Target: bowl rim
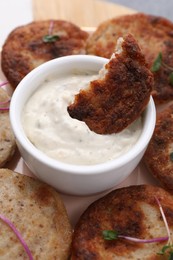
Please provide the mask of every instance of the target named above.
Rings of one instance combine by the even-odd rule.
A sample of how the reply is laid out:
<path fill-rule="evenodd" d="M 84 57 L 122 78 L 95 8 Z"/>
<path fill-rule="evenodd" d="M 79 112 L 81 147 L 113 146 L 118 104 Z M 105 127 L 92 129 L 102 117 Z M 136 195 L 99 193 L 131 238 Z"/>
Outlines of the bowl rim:
<path fill-rule="evenodd" d="M 107 171 L 114 170 L 123 166 L 127 164 L 145 149 L 153 133 L 155 127 L 156 117 L 156 111 L 154 101 L 151 95 L 147 106 L 144 112 L 145 121 L 147 121 L 147 124 L 145 124 L 141 134 L 134 146 L 126 153 L 119 157 L 109 161 L 98 164 L 92 165 L 81 165 L 71 164 L 65 163 L 55 159 L 51 158 L 35 147 L 29 140 L 25 134 L 24 129 L 23 131 L 21 120 L 19 124 L 15 122 L 19 122 L 18 118 L 21 117 L 15 112 L 19 111 L 18 106 L 18 101 L 20 99 L 25 88 L 25 84 L 37 74 L 37 75 L 48 68 L 62 63 L 71 61 L 80 62 L 92 62 L 99 63 L 102 67 L 109 59 L 91 55 L 71 55 L 54 59 L 46 62 L 37 67 L 27 74 L 21 81 L 15 90 L 12 96 L 10 106 L 9 112 L 11 125 L 16 139 L 19 144 L 26 150 L 28 154 L 43 164 L 58 171 L 59 170 L 68 173 L 72 175 L 84 174 L 101 174 Z"/>

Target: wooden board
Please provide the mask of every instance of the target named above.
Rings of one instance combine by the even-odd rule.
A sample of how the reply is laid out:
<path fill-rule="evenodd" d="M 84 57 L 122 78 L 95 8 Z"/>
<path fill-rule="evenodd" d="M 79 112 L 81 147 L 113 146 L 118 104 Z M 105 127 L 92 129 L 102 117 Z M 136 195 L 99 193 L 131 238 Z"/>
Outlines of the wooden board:
<path fill-rule="evenodd" d="M 130 14 L 135 12 L 134 10 L 127 8 L 123 6 L 104 1 L 100 0 L 32 0 L 33 8 L 33 14 L 34 20 L 53 19 L 62 19 L 70 21 L 80 26 L 85 27 L 96 27 L 100 23 L 110 18 L 125 14 Z"/>

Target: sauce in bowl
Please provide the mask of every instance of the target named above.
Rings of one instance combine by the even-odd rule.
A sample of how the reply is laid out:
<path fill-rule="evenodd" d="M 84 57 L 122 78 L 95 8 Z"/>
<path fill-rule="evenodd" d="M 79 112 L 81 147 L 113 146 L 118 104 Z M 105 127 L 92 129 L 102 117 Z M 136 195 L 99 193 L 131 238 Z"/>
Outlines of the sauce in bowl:
<path fill-rule="evenodd" d="M 48 78 L 44 82 L 30 98 L 26 104 L 22 115 L 22 119 L 24 130 L 28 138 L 33 144 L 38 149 L 45 153 L 48 156 L 52 158 L 69 164 L 86 165 L 92 165 L 102 163 L 118 157 L 124 154 L 137 142 L 142 130 L 142 121 L 141 117 L 139 118 L 127 128 L 118 134 L 104 135 L 100 135 L 90 131 L 86 124 L 70 117 L 67 111 L 67 106 L 74 100 L 74 95 L 78 93 L 81 88 L 86 88 L 89 82 L 98 76 L 88 73 L 83 74 L 75 73 L 55 78 L 56 77 Z"/>

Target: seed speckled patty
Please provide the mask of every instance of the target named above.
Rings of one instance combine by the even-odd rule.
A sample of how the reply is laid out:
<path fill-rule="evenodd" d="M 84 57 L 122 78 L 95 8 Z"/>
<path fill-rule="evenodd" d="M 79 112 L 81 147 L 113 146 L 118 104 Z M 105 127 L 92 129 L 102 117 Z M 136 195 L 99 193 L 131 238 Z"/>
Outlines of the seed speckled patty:
<path fill-rule="evenodd" d="M 115 239 L 110 241 L 104 240 L 102 232 L 105 230 L 116 230 L 118 234 L 143 239 L 149 239 L 159 237 L 167 236 L 167 232 L 157 203 L 155 197 L 160 201 L 170 229 L 171 235 L 171 239 L 173 239 L 173 196 L 161 188 L 147 185 L 136 185 L 115 190 L 107 195 L 91 204 L 82 215 L 75 228 L 73 236 L 72 249 L 72 260 L 78 260 L 95 259 L 93 260 L 110 259 L 122 260 L 131 259 L 136 260 L 157 259 L 168 259 L 167 253 L 164 258 L 161 257 L 157 254 L 168 241 L 157 243 L 138 243 L 130 242 L 122 238 Z"/>
<path fill-rule="evenodd" d="M 34 260 L 46 260 L 50 259 L 65 260 L 69 259 L 72 231 L 68 216 L 62 200 L 58 192 L 48 185 L 36 179 L 12 171 L 7 169 L 0 169 L 0 214 L 10 220 L 21 234 L 24 240 L 28 246 L 32 254 Z M 0 239 L 0 259 L 10 259 L 27 260 L 28 257 L 22 245 L 16 235 L 7 224 L 0 220 L 0 228 L 1 232 Z"/>
<path fill-rule="evenodd" d="M 166 188 L 172 191 L 173 191 L 173 104 L 168 107 L 158 114 L 156 122 L 156 124 L 154 132 L 147 149 L 144 156 L 144 161 L 147 167 L 153 176 Z"/>

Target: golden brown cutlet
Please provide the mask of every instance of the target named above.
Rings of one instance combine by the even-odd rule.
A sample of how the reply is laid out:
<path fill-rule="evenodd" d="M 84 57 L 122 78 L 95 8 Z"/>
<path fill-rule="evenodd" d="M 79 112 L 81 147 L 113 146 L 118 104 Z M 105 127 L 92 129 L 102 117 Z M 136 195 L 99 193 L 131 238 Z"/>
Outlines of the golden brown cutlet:
<path fill-rule="evenodd" d="M 153 176 L 159 181 L 162 186 L 171 191 L 173 191 L 173 104 L 163 110 L 162 112 L 158 113 L 154 132 L 147 149 L 146 151 L 143 159 L 147 167 Z"/>
<path fill-rule="evenodd" d="M 118 238 L 114 240 L 105 240 L 102 232 L 108 230 L 117 231 L 119 235 L 134 237 L 141 239 L 149 239 L 167 236 L 167 231 L 162 217 L 159 208 L 157 200 L 159 200 L 168 223 L 171 234 L 171 239 L 173 239 L 173 196 L 161 188 L 148 185 L 136 185 L 114 190 L 100 199 L 92 203 L 85 211 L 80 218 L 74 230 L 72 245 L 72 260 L 81 260 L 92 259 L 96 260 L 107 259 L 119 259 L 123 260 L 128 259 L 138 260 L 151 259 L 155 260 L 164 259 L 168 259 L 168 250 L 166 251 L 165 256 L 158 255 L 164 245 L 168 244 L 168 241 L 153 243 L 140 243 L 128 241 L 122 238 Z"/>
<path fill-rule="evenodd" d="M 77 26 L 67 21 L 59 20 L 47 20 L 43 21 L 37 21 L 18 27 L 11 32 L 7 38 L 2 48 L 2 55 L 1 62 L 2 70 L 12 87 L 15 88 L 25 75 L 29 73 L 33 69 L 39 65 L 45 62 L 58 57 L 75 54 L 85 54 L 86 40 L 88 36 L 88 33 L 82 30 Z"/>
<path fill-rule="evenodd" d="M 149 15 L 141 13 L 135 14 L 122 16 L 112 19 L 106 21 L 99 25 L 95 32 L 89 37 L 87 45 L 87 53 L 109 58 L 114 50 L 115 43 L 119 37 L 126 35 L 127 33 L 131 33 L 135 38 L 138 42 L 143 52 L 150 67 L 151 67 L 156 59 L 160 53 L 162 53 L 163 61 L 167 66 L 161 66 L 159 70 L 156 72 L 154 74 L 155 83 L 153 87 L 153 92 L 152 94 L 154 98 L 156 103 L 162 103 L 173 99 L 173 87 L 169 76 L 172 70 L 168 69 L 168 67 L 173 67 L 173 23 L 165 18 Z"/>
<path fill-rule="evenodd" d="M 67 110 L 71 117 L 85 122 L 90 129 L 98 134 L 108 134 L 117 133 L 123 130 L 141 115 L 145 108 L 149 100 L 153 83 L 153 76 L 149 69 L 144 57 L 136 41 L 129 33 L 124 39 L 119 38 L 117 45 L 117 51 L 105 66 L 105 72 L 102 77 L 90 82 L 89 86 L 85 89 L 80 90 L 79 94 L 75 95 L 75 99 L 73 103 L 68 106 Z"/>
<path fill-rule="evenodd" d="M 58 192 L 48 185 L 34 178 L 6 169 L 0 169 L 0 184 L 1 190 L 0 195 L 1 215 L 10 220 L 20 233 L 24 242 L 28 245 L 34 259 L 51 260 L 56 259 L 65 260 L 69 259 L 72 236 L 72 231 L 69 219 L 63 202 Z M 0 224 L 1 233 L 0 240 L 0 245 L 1 249 L 0 256 L 1 259 L 15 259 L 22 260 L 31 259 L 27 255 L 20 241 L 13 230 L 1 219 Z"/>

